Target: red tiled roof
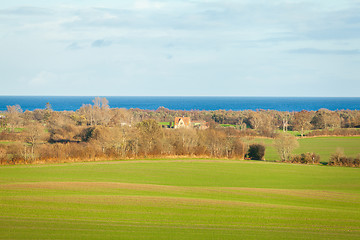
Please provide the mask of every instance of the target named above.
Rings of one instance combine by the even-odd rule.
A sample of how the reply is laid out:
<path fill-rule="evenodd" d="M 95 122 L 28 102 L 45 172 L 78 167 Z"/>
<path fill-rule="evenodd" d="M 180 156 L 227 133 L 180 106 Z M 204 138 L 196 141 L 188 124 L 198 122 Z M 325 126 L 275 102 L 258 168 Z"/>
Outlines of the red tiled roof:
<path fill-rule="evenodd" d="M 190 117 L 175 117 L 175 125 L 178 125 L 181 119 L 183 120 L 185 126 L 190 126 Z"/>

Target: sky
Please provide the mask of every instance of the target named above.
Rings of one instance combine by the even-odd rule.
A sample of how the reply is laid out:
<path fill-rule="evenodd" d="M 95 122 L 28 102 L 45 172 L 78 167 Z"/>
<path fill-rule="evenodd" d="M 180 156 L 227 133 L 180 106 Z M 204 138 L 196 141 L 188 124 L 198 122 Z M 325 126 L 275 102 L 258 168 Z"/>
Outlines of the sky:
<path fill-rule="evenodd" d="M 330 97 L 360 97 L 360 0 L 187 0 L 132 0 L 73 1 L 43 0 L 2 1 L 0 8 L 0 95 L 121 96 L 299 96 Z"/>

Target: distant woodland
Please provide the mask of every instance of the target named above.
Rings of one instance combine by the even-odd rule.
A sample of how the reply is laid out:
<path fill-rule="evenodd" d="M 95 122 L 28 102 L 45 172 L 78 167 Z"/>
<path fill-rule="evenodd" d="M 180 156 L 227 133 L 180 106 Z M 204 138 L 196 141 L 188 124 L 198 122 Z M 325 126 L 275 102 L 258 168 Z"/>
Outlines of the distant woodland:
<path fill-rule="evenodd" d="M 33 111 L 22 111 L 21 106 L 17 105 L 7 107 L 7 111 L 0 113 L 0 158 L 1 164 L 15 164 L 20 163 L 99 160 L 112 159 L 125 159 L 151 157 L 175 157 L 182 156 L 243 159 L 249 157 L 249 146 L 240 139 L 244 137 L 260 137 L 279 138 L 290 131 L 298 133 L 298 137 L 308 137 L 324 135 L 351 136 L 360 135 L 360 111 L 346 110 L 331 111 L 326 109 L 321 109 L 317 111 L 281 112 L 272 110 L 244 111 L 227 111 L 223 110 L 209 111 L 185 111 L 171 110 L 161 107 L 156 110 L 126 109 L 110 108 L 106 98 L 95 98 L 92 104 L 86 104 L 76 111 L 53 111 L 50 104 Z M 207 121 L 208 129 L 185 128 L 173 129 L 169 127 L 176 117 L 188 117 L 193 121 Z M 284 157 L 283 161 L 292 161 L 296 158 Z M 301 162 L 300 156 L 295 157 Z"/>

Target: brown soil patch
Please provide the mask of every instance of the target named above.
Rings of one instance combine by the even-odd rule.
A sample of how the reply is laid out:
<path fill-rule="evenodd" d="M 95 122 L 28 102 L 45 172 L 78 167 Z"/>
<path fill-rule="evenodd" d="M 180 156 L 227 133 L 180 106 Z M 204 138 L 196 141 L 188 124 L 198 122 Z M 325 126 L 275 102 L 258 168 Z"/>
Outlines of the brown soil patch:
<path fill-rule="evenodd" d="M 236 192 L 236 191 L 252 193 L 259 193 L 279 195 L 292 196 L 297 197 L 317 199 L 330 200 L 337 201 L 354 202 L 358 202 L 360 199 L 360 195 L 356 194 L 339 192 L 332 191 L 314 190 L 291 189 L 280 189 L 260 188 L 221 188 L 225 191 Z"/>
<path fill-rule="evenodd" d="M 291 189 L 279 189 L 257 188 L 231 187 L 197 187 L 175 186 L 148 184 L 127 183 L 107 182 L 39 182 L 37 183 L 25 183 L 3 184 L 0 185 L 0 189 L 19 189 L 17 190 L 26 189 L 48 189 L 59 190 L 82 191 L 96 191 L 119 190 L 119 189 L 128 190 L 144 191 L 173 194 L 184 194 L 188 193 L 209 194 L 213 195 L 217 194 L 221 195 L 225 194 L 230 195 L 249 195 L 262 197 L 291 196 L 295 197 L 316 199 L 357 203 L 360 199 L 359 194 L 347 193 L 331 191 L 305 190 Z"/>
<path fill-rule="evenodd" d="M 80 196 L 76 195 L 76 196 L 21 196 L 3 197 L 17 201 L 28 202 L 26 201 L 33 202 L 33 201 L 40 202 L 78 203 L 93 204 L 112 205 L 131 206 L 152 207 L 173 208 L 183 208 L 185 209 L 189 207 L 192 209 L 195 207 L 200 207 L 204 208 L 208 207 L 212 208 L 235 207 L 235 208 L 244 207 L 256 209 L 271 208 L 283 209 L 306 210 L 319 210 L 326 211 L 329 209 L 317 208 L 313 207 L 295 206 L 278 204 L 258 203 L 229 200 L 204 199 L 200 198 L 171 197 L 155 196 L 130 196 L 108 195 L 104 196 L 94 195 L 90 195 Z"/>

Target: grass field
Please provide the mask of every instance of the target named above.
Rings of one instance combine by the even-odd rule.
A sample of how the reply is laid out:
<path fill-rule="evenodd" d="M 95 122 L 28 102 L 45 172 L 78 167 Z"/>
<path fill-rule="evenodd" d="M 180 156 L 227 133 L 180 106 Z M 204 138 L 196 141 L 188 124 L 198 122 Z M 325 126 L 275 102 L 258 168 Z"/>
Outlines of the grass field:
<path fill-rule="evenodd" d="M 7 145 L 9 145 L 15 143 L 14 141 L 0 141 L 0 144 Z"/>
<path fill-rule="evenodd" d="M 300 146 L 292 153 L 297 154 L 309 152 L 314 152 L 320 155 L 322 162 L 327 162 L 332 154 L 336 152 L 337 149 L 342 149 L 347 156 L 356 157 L 360 152 L 360 136 L 355 136 L 353 137 L 322 137 L 306 138 L 302 138 L 298 139 Z M 268 160 L 281 160 L 276 150 L 273 146 L 273 139 L 263 138 L 256 138 L 249 140 L 244 140 L 247 142 L 253 143 L 253 142 L 265 144 L 266 148 L 265 159 Z"/>
<path fill-rule="evenodd" d="M 219 160 L 141 160 L 133 161 L 82 163 L 26 166 L 0 166 L 0 239 L 360 239 L 360 169 L 339 167 L 296 165 L 262 162 Z"/>
<path fill-rule="evenodd" d="M 286 132 L 297 137 L 300 137 L 301 136 L 301 132 L 299 131 L 295 131 L 296 130 L 292 131 L 288 131 Z M 304 133 L 305 136 L 313 130 L 305 130 Z M 277 130 L 278 133 L 283 133 L 283 130 Z"/>
<path fill-rule="evenodd" d="M 222 127 L 232 127 L 236 128 L 239 126 L 232 124 L 218 124 Z"/>
<path fill-rule="evenodd" d="M 14 132 L 23 132 L 24 130 L 24 128 L 14 128 L 14 130 L 13 128 Z M 1 132 L 5 130 L 5 128 L 0 127 L 0 132 Z"/>

